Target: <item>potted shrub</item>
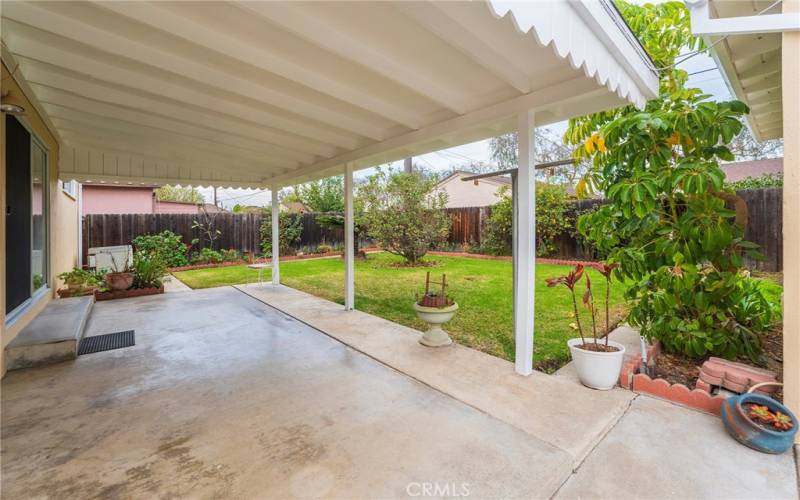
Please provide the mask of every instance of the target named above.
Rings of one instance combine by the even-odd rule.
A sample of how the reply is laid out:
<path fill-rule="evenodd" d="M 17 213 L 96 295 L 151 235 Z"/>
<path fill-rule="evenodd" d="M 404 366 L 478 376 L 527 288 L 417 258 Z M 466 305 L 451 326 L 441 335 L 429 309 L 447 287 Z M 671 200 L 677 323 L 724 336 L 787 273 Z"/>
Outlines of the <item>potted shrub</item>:
<path fill-rule="evenodd" d="M 567 342 L 579 378 L 582 384 L 588 387 L 601 390 L 609 390 L 615 386 L 622 366 L 625 352 L 625 347 L 617 342 L 609 341 L 608 337 L 610 324 L 609 305 L 609 298 L 611 279 L 611 274 L 615 266 L 605 264 L 598 268 L 605 278 L 607 283 L 606 300 L 606 332 L 605 339 L 598 339 L 597 332 L 595 304 L 590 277 L 586 275 L 586 287 L 582 301 L 589 311 L 591 316 L 592 338 L 588 339 L 584 332 L 580 319 L 576 296 L 575 287 L 584 275 L 584 266 L 579 264 L 567 275 L 545 280 L 550 288 L 562 284 L 568 288 L 571 294 L 576 325 L 580 338 L 572 338 Z"/>
<path fill-rule="evenodd" d="M 434 284 L 440 284 L 442 289 L 438 293 L 430 290 L 430 272 L 426 272 L 425 294 L 414 303 L 414 309 L 419 319 L 428 323 L 429 329 L 424 333 L 419 342 L 423 345 L 430 347 L 442 347 L 452 344 L 452 341 L 446 332 L 442 329 L 441 325 L 451 320 L 458 308 L 458 304 L 448 297 L 446 291 L 446 275 L 442 275 L 442 281 Z"/>
<path fill-rule="evenodd" d="M 755 389 L 763 385 L 771 384 L 782 385 L 773 381 L 752 386 L 747 393 L 727 398 L 721 407 L 721 417 L 727 431 L 734 439 L 747 446 L 762 452 L 776 454 L 784 453 L 792 447 L 798 428 L 798 420 L 790 410 L 775 400 L 768 396 L 753 393 Z"/>
<path fill-rule="evenodd" d="M 130 267 L 127 256 L 124 263 L 120 268 L 113 254 L 110 254 L 112 263 L 112 271 L 107 274 L 105 278 L 109 289 L 121 291 L 129 289 L 133 285 L 134 275 Z"/>

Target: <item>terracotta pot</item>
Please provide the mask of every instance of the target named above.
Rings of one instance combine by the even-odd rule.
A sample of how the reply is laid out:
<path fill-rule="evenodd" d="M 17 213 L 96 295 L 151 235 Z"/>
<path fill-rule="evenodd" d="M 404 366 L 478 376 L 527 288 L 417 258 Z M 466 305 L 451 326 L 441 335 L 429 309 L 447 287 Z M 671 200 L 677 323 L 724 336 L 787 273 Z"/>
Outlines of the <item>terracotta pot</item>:
<path fill-rule="evenodd" d="M 134 274 L 130 272 L 120 272 L 118 273 L 108 273 L 106 276 L 106 282 L 108 286 L 111 290 L 126 290 L 130 288 L 133 284 Z"/>

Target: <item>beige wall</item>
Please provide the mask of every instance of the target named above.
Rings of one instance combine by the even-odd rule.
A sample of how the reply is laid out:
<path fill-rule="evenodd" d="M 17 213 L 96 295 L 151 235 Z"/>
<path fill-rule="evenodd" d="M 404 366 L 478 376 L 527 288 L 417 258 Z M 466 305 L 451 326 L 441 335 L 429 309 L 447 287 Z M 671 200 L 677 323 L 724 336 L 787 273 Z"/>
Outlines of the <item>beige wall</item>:
<path fill-rule="evenodd" d="M 784 268 L 784 358 L 784 402 L 796 414 L 800 414 L 800 56 L 800 31 L 782 34 L 782 61 L 784 164 L 783 209 L 783 253 L 785 257 Z M 783 2 L 783 12 L 800 12 L 800 0 L 787 0 Z M 800 433 L 796 441 L 800 444 Z"/>
<path fill-rule="evenodd" d="M 0 309 L 2 316 L 0 323 L 0 339 L 3 349 L 0 358 L 0 374 L 5 374 L 4 348 L 45 306 L 54 295 L 54 291 L 59 285 L 56 275 L 71 268 L 77 263 L 78 243 L 78 202 L 62 191 L 60 184 L 57 180 L 58 166 L 59 144 L 40 115 L 36 111 L 15 78 L 21 78 L 18 73 L 12 75 L 3 60 L 0 90 L 10 92 L 3 101 L 18 104 L 24 107 L 26 112 L 22 119 L 34 132 L 45 145 L 48 150 L 48 164 L 50 172 L 49 187 L 50 191 L 49 208 L 50 225 L 49 238 L 49 282 L 52 292 L 34 305 L 8 328 L 5 327 L 5 259 L 0 259 Z M 0 140 L 0 173 L 5 184 L 5 140 Z M 5 216 L 0 223 L 0 248 L 5 249 Z M 2 118 L 2 138 L 5 138 L 5 114 Z M 2 202 L 1 206 L 5 207 L 5 189 L 1 189 Z"/>
<path fill-rule="evenodd" d="M 461 179 L 468 174 L 459 174 L 454 175 L 450 178 L 438 186 L 437 190 L 446 192 L 448 196 L 447 208 L 473 207 L 477 207 L 493 205 L 500 199 L 496 192 L 504 185 L 483 179 L 477 180 L 477 185 L 472 181 L 462 181 Z M 508 185 L 508 193 L 510 196 L 510 185 Z"/>

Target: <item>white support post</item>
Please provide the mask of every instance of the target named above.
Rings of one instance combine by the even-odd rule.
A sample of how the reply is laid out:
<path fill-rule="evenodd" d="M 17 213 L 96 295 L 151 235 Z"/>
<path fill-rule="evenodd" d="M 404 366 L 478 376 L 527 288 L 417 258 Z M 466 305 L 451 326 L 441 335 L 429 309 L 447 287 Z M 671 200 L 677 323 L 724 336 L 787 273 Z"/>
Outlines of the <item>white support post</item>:
<path fill-rule="evenodd" d="M 348 163 L 345 165 L 344 186 L 345 208 L 345 224 L 344 228 L 345 244 L 345 310 L 354 310 L 354 219 L 353 196 L 353 169 L 352 164 Z"/>
<path fill-rule="evenodd" d="M 271 213 L 272 221 L 272 285 L 280 285 L 280 271 L 279 256 L 280 234 L 279 220 L 280 206 L 278 195 L 279 193 L 279 187 L 275 186 L 271 187 L 272 207 Z"/>
<path fill-rule="evenodd" d="M 526 377 L 531 374 L 533 369 L 535 280 L 535 172 L 533 135 L 535 131 L 534 112 L 523 112 L 518 115 L 518 171 L 516 177 L 515 205 L 516 209 L 514 231 L 514 304 L 515 372 Z"/>

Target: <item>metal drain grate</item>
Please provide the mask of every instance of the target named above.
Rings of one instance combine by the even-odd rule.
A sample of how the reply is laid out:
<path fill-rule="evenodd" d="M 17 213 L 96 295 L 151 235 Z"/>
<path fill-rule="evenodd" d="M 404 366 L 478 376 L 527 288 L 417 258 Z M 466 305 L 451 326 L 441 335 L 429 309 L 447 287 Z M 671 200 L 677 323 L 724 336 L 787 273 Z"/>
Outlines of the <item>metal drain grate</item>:
<path fill-rule="evenodd" d="M 83 338 L 79 344 L 78 355 L 82 355 L 116 349 L 133 346 L 135 342 L 134 330 L 125 331 Z"/>

